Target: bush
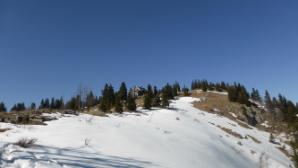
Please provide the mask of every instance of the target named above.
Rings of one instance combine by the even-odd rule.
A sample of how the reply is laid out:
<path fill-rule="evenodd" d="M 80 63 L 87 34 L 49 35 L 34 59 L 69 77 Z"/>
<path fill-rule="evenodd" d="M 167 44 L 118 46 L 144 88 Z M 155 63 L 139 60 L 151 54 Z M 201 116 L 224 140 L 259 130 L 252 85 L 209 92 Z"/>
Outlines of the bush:
<path fill-rule="evenodd" d="M 35 144 L 37 141 L 37 139 L 35 138 L 22 138 L 20 139 L 14 144 L 24 148 L 28 148 Z"/>

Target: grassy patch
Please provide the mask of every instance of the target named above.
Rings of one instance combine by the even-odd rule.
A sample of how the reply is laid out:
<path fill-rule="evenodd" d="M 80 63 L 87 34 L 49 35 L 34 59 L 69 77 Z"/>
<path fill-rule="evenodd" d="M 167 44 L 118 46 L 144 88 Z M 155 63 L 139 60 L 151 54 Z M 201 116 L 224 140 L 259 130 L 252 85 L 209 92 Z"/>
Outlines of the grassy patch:
<path fill-rule="evenodd" d="M 240 139 L 244 139 L 244 137 L 240 134 L 236 132 L 235 132 L 232 130 L 228 128 L 224 127 L 222 127 L 218 125 L 217 127 L 219 128 L 230 135 L 234 136 L 235 137 Z"/>
<path fill-rule="evenodd" d="M 260 141 L 254 137 L 250 135 L 246 135 L 246 139 L 248 137 L 256 143 L 260 144 L 262 142 Z"/>
<path fill-rule="evenodd" d="M 5 132 L 11 129 L 9 128 L 0 128 L 0 132 Z"/>

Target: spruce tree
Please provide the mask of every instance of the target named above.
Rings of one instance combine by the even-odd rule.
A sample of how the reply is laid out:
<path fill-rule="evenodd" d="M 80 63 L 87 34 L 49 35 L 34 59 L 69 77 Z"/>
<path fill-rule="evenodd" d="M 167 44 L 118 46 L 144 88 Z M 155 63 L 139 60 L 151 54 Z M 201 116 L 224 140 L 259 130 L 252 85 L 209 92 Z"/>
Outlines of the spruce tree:
<path fill-rule="evenodd" d="M 175 82 L 172 87 L 173 92 L 172 90 L 173 94 L 174 98 L 176 96 L 178 96 L 178 92 L 180 92 L 181 91 L 180 86 L 178 82 Z"/>
<path fill-rule="evenodd" d="M 44 99 L 42 99 L 40 103 L 39 109 L 41 109 L 45 108 L 45 106 Z"/>
<path fill-rule="evenodd" d="M 113 85 L 110 85 L 106 84 L 102 92 L 102 96 L 101 100 L 100 107 L 103 112 L 107 112 L 108 111 L 114 106 L 115 100 L 115 95 L 114 90 L 112 86 Z"/>
<path fill-rule="evenodd" d="M 55 109 L 56 105 L 55 104 L 55 99 L 53 98 L 51 98 L 50 109 Z"/>
<path fill-rule="evenodd" d="M 135 111 L 136 109 L 136 105 L 135 100 L 131 94 L 128 94 L 126 105 L 127 110 L 130 111 Z"/>
<path fill-rule="evenodd" d="M 95 106 L 96 102 L 96 99 L 92 91 L 91 91 L 87 94 L 86 101 L 86 105 L 88 109 L 89 109 L 94 106 Z"/>
<path fill-rule="evenodd" d="M 160 97 L 159 96 L 155 96 L 152 101 L 152 106 L 155 107 L 160 107 L 161 105 Z"/>
<path fill-rule="evenodd" d="M 115 101 L 115 112 L 122 113 L 123 111 L 123 109 L 120 96 L 118 95 L 117 94 Z"/>
<path fill-rule="evenodd" d="M 157 96 L 159 91 L 158 90 L 156 86 L 154 86 L 153 93 L 153 97 L 156 97 Z"/>
<path fill-rule="evenodd" d="M 189 90 L 185 85 L 182 90 L 183 94 L 183 96 L 189 96 L 190 94 L 189 95 Z"/>
<path fill-rule="evenodd" d="M 46 109 L 50 108 L 50 102 L 48 98 L 46 98 L 44 102 L 44 108 L 48 108 Z"/>
<path fill-rule="evenodd" d="M 33 103 L 31 103 L 30 108 L 32 110 L 36 110 L 36 105 L 33 101 Z"/>
<path fill-rule="evenodd" d="M 0 112 L 6 112 L 7 110 L 7 109 L 4 103 L 2 102 L 0 102 Z"/>
<path fill-rule="evenodd" d="M 144 104 L 143 108 L 145 109 L 149 109 L 150 110 L 152 106 L 152 96 L 149 95 L 149 93 L 146 93 L 144 97 Z"/>
<path fill-rule="evenodd" d="M 251 98 L 251 99 L 255 101 L 262 102 L 262 98 L 261 97 L 258 90 L 253 88 L 252 87 Z"/>
<path fill-rule="evenodd" d="M 148 96 L 152 99 L 154 97 L 154 93 L 152 92 L 154 92 L 151 85 L 149 84 L 147 87 L 147 92 Z"/>
<path fill-rule="evenodd" d="M 169 101 L 167 97 L 162 96 L 161 105 L 164 109 L 165 108 L 169 106 Z"/>
<path fill-rule="evenodd" d="M 128 92 L 127 94 L 127 88 L 125 82 L 122 82 L 118 92 L 118 96 L 120 97 L 120 100 L 125 101 L 127 100 L 127 96 Z"/>
<path fill-rule="evenodd" d="M 272 109 L 273 111 L 273 106 L 271 98 L 269 93 L 266 89 L 265 94 L 264 101 L 267 109 L 271 111 Z"/>

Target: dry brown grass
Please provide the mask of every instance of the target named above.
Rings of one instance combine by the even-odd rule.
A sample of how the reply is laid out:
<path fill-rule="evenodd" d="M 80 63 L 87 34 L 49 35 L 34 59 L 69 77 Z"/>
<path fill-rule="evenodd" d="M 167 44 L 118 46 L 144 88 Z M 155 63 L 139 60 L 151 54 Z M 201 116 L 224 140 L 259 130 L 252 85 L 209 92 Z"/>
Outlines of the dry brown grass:
<path fill-rule="evenodd" d="M 236 132 L 235 132 L 232 130 L 228 128 L 224 127 L 218 125 L 217 127 L 219 128 L 230 135 L 234 136 L 235 137 L 240 139 L 244 139 L 244 137 L 240 134 Z"/>
<path fill-rule="evenodd" d="M 217 113 L 233 118 L 235 118 L 229 113 L 235 113 L 236 115 L 241 112 L 242 112 L 242 108 L 243 106 L 237 103 L 231 102 L 229 100 L 227 95 L 220 94 L 214 93 L 201 92 L 197 93 L 192 93 L 193 98 L 194 97 L 201 98 L 202 100 L 203 101 L 193 103 L 194 107 L 208 112 Z M 215 112 L 214 109 L 218 109 L 219 111 L 220 112 Z"/>
<path fill-rule="evenodd" d="M 254 137 L 250 135 L 246 135 L 246 139 L 248 137 L 256 143 L 260 144 L 262 142 L 260 141 Z"/>
<path fill-rule="evenodd" d="M 28 148 L 34 145 L 37 141 L 37 139 L 33 138 L 22 138 L 20 139 L 14 144 L 24 148 Z"/>
<path fill-rule="evenodd" d="M 237 120 L 235 120 L 239 126 L 244 127 L 242 128 L 252 129 L 252 127 L 251 127 L 247 124 L 241 121 Z"/>
<path fill-rule="evenodd" d="M 292 157 L 290 153 L 284 148 L 286 147 L 277 147 L 277 149 L 278 149 L 288 157 Z"/>
<path fill-rule="evenodd" d="M 0 134 L 1 132 L 5 132 L 11 129 L 9 128 L 0 128 Z"/>

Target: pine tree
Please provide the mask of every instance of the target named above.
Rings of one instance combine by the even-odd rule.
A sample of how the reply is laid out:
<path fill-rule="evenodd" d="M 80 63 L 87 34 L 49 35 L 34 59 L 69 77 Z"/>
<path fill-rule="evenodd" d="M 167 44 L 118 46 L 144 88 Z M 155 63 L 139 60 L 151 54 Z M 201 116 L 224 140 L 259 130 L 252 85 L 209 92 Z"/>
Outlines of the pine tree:
<path fill-rule="evenodd" d="M 74 110 L 78 110 L 79 106 L 77 104 L 78 100 L 77 102 L 77 97 L 72 97 L 66 104 L 66 108 L 69 109 Z"/>
<path fill-rule="evenodd" d="M 48 98 L 46 98 L 44 102 L 44 108 L 45 108 L 49 109 L 50 107 L 50 102 Z"/>
<path fill-rule="evenodd" d="M 123 111 L 123 109 L 120 96 L 118 95 L 117 94 L 115 101 L 115 112 L 117 112 L 122 113 Z"/>
<path fill-rule="evenodd" d="M 172 87 L 173 92 L 172 90 L 173 93 L 172 93 L 174 97 L 177 96 L 178 96 L 178 92 L 180 92 L 181 91 L 180 86 L 178 82 L 175 82 Z"/>
<path fill-rule="evenodd" d="M 202 86 L 202 90 L 203 92 L 207 92 L 208 88 L 208 82 L 207 81 L 203 81 Z"/>
<path fill-rule="evenodd" d="M 23 103 L 18 103 L 14 105 L 11 109 L 11 111 L 17 111 L 17 112 L 26 110 L 25 104 Z"/>
<path fill-rule="evenodd" d="M 190 94 L 189 95 L 189 90 L 185 85 L 182 90 L 183 92 L 183 96 L 189 96 Z"/>
<path fill-rule="evenodd" d="M 32 110 L 36 110 L 36 105 L 33 101 L 33 103 L 31 103 L 30 108 Z"/>
<path fill-rule="evenodd" d="M 136 109 L 136 105 L 135 100 L 131 94 L 128 94 L 126 105 L 127 110 L 130 111 L 135 111 Z"/>
<path fill-rule="evenodd" d="M 150 93 L 146 93 L 144 97 L 144 104 L 143 108 L 145 109 L 149 109 L 150 110 L 152 106 L 152 97 L 148 94 Z"/>
<path fill-rule="evenodd" d="M 156 86 L 154 86 L 153 93 L 153 97 L 156 97 L 157 96 L 159 91 L 158 90 Z"/>
<path fill-rule="evenodd" d="M 118 96 L 120 97 L 120 100 L 125 101 L 127 100 L 127 96 L 128 92 L 127 94 L 127 88 L 125 82 L 122 82 L 118 92 Z"/>
<path fill-rule="evenodd" d="M 115 95 L 114 90 L 111 84 L 110 85 L 106 84 L 103 91 L 102 92 L 102 96 L 101 100 L 100 107 L 103 112 L 107 112 L 108 111 L 114 106 L 115 100 Z"/>
<path fill-rule="evenodd" d="M 271 111 L 273 110 L 273 106 L 271 98 L 269 93 L 266 89 L 265 94 L 264 101 L 267 109 Z"/>
<path fill-rule="evenodd" d="M 41 109 L 45 108 L 44 101 L 44 99 L 42 99 L 40 103 L 39 109 Z"/>
<path fill-rule="evenodd" d="M 154 96 L 153 90 L 151 85 L 149 84 L 147 87 L 147 92 L 148 96 L 152 99 Z"/>
<path fill-rule="evenodd" d="M 160 107 L 161 105 L 160 97 L 159 96 L 155 96 L 152 101 L 152 106 L 155 107 Z"/>
<path fill-rule="evenodd" d="M 161 105 L 164 109 L 165 108 L 169 106 L 169 101 L 166 95 L 165 97 L 164 94 L 162 96 Z"/>
<path fill-rule="evenodd" d="M 252 89 L 251 96 L 252 100 L 260 102 L 262 102 L 262 99 L 260 95 L 258 90 L 253 88 Z"/>
<path fill-rule="evenodd" d="M 0 102 L 0 112 L 6 112 L 7 110 L 7 109 L 4 103 L 2 102 Z"/>
<path fill-rule="evenodd" d="M 86 105 L 88 109 L 89 109 L 94 106 L 95 106 L 96 102 L 96 99 L 92 91 L 91 91 L 87 94 L 86 101 Z"/>
<path fill-rule="evenodd" d="M 55 99 L 53 98 L 51 98 L 50 109 L 55 109 L 56 105 L 55 104 Z"/>

